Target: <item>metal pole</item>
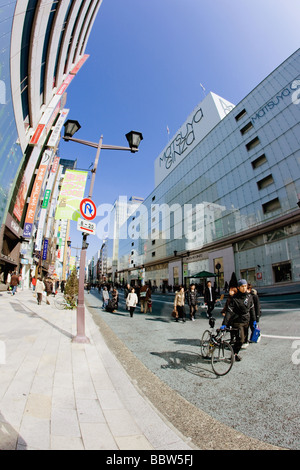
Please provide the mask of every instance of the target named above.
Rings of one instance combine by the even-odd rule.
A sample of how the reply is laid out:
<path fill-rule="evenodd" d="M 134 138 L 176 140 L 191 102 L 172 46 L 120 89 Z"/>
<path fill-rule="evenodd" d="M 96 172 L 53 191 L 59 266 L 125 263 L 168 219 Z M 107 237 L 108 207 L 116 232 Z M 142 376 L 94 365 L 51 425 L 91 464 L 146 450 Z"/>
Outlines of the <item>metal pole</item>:
<path fill-rule="evenodd" d="M 83 238 L 81 251 L 80 258 L 79 281 L 78 301 L 77 308 L 77 335 L 73 338 L 73 342 L 80 343 L 88 343 L 91 341 L 86 337 L 85 330 L 85 316 L 84 293 L 85 267 L 86 263 L 86 246 L 87 234 L 83 233 Z M 92 196 L 95 179 L 100 153 L 102 145 L 103 136 L 101 135 L 98 145 L 94 165 L 92 172 L 92 176 L 89 191 L 88 197 L 92 199 Z"/>

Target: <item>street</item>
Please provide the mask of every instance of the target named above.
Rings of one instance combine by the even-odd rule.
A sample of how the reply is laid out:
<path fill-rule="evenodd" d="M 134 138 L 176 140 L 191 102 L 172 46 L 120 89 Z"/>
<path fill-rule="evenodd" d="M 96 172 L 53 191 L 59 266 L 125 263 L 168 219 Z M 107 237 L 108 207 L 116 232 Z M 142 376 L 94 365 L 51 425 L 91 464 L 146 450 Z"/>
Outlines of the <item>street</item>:
<path fill-rule="evenodd" d="M 261 298 L 262 314 L 260 325 L 262 337 L 258 344 L 250 344 L 246 350 L 241 351 L 242 361 L 235 364 L 229 374 L 223 377 L 216 377 L 211 368 L 210 362 L 200 356 L 200 339 L 204 330 L 209 327 L 204 309 L 198 310 L 195 322 L 188 320 L 184 323 L 176 323 L 171 317 L 174 296 L 158 294 L 152 296 L 153 304 L 153 313 L 143 314 L 138 306 L 132 319 L 125 310 L 124 296 L 121 290 L 118 312 L 113 313 L 103 312 L 99 292 L 92 289 L 89 295 L 85 294 L 86 304 L 97 323 L 97 318 L 101 318 L 136 357 L 161 380 L 190 403 L 219 421 L 250 437 L 281 447 L 291 449 L 299 449 L 300 440 L 299 436 L 300 414 L 299 401 L 300 343 L 300 325 L 299 316 L 300 294 L 286 295 Z M 216 328 L 222 324 L 221 306 L 215 308 Z"/>

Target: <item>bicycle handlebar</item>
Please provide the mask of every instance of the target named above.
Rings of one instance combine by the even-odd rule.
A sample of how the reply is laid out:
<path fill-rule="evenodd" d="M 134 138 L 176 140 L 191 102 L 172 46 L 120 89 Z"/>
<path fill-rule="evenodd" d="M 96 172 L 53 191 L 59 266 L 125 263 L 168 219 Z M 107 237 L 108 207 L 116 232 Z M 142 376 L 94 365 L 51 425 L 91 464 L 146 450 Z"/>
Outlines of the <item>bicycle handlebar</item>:
<path fill-rule="evenodd" d="M 223 332 L 227 332 L 232 331 L 230 332 L 235 331 L 237 331 L 237 328 L 227 327 L 223 328 L 225 329 L 220 329 L 220 328 L 215 331 L 218 333 Z"/>

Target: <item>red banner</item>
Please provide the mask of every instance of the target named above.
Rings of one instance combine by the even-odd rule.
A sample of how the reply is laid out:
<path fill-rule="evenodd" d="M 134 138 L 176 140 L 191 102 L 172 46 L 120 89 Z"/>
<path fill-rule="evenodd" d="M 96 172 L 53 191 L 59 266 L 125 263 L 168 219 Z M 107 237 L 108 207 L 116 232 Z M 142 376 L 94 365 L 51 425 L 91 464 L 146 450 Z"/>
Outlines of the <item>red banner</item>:
<path fill-rule="evenodd" d="M 43 155 L 35 180 L 31 194 L 29 204 L 27 210 L 26 217 L 24 225 L 24 229 L 23 236 L 30 239 L 32 231 L 32 226 L 34 222 L 35 214 L 39 199 L 42 186 L 47 169 L 50 162 L 51 161 L 52 151 L 50 152 L 46 150 Z"/>

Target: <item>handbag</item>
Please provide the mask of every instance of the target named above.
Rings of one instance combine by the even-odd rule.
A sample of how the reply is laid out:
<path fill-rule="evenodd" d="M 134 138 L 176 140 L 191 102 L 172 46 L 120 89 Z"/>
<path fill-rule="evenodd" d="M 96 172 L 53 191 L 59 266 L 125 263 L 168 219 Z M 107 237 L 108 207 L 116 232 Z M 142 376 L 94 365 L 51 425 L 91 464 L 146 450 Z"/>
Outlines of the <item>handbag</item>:
<path fill-rule="evenodd" d="M 255 324 L 254 329 L 251 335 L 250 341 L 255 343 L 259 342 L 261 338 L 260 335 L 261 335 L 260 328 L 256 325 Z"/>
<path fill-rule="evenodd" d="M 175 308 L 172 312 L 172 314 L 171 314 L 173 318 L 177 318 L 178 314 L 177 310 Z"/>

